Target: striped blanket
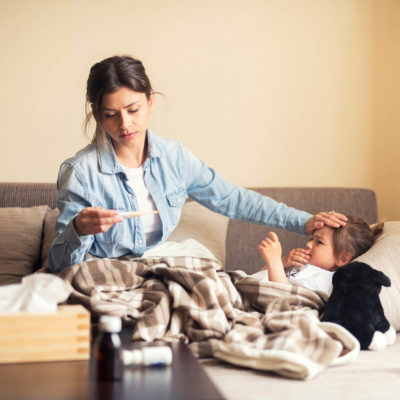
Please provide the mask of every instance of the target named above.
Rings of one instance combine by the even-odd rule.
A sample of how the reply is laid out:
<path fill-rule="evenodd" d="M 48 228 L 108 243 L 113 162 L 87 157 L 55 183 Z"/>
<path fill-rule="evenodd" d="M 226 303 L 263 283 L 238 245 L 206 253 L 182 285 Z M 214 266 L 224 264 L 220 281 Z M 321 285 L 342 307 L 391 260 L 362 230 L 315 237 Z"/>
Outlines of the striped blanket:
<path fill-rule="evenodd" d="M 121 316 L 125 324 L 134 325 L 132 340 L 185 341 L 197 357 L 214 357 L 236 365 L 274 372 L 284 376 L 299 379 L 310 379 L 328 367 L 353 360 L 359 352 L 358 341 L 346 330 L 335 324 L 320 322 L 318 316 L 324 305 L 324 299 L 317 293 L 299 286 L 261 281 L 241 271 L 224 272 L 217 261 L 204 258 L 180 257 L 167 257 L 134 260 L 114 259 L 98 259 L 81 263 L 65 269 L 58 275 L 71 284 L 73 289 L 69 302 L 82 304 L 95 315 L 110 314 Z"/>

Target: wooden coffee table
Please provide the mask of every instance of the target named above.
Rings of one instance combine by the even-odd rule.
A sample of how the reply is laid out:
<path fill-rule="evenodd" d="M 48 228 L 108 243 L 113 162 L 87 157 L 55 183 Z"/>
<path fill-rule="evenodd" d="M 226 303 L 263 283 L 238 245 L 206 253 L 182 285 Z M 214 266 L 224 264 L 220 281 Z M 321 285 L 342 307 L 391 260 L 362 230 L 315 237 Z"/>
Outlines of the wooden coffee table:
<path fill-rule="evenodd" d="M 41 363 L 9 364 L 0 365 L 0 399 L 11 400 L 57 400 L 118 399 L 161 400 L 165 399 L 178 400 L 202 399 L 207 400 L 211 399 L 215 400 L 223 398 L 206 374 L 198 361 L 184 343 L 172 343 L 170 345 L 173 351 L 173 362 L 171 366 L 154 368 L 132 367 L 125 367 L 123 379 L 119 382 L 96 381 L 94 361 L 45 362 Z M 133 343 L 129 348 L 142 347 L 140 343 Z"/>

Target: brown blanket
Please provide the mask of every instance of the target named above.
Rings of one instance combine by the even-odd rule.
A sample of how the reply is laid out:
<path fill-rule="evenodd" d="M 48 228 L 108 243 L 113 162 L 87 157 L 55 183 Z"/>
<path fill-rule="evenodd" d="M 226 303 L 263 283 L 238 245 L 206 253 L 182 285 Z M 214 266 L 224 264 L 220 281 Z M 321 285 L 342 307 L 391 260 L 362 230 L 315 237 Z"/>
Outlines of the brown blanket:
<path fill-rule="evenodd" d="M 325 301 L 316 293 L 300 286 L 261 281 L 246 275 L 243 271 L 223 272 L 218 262 L 210 259 L 186 257 L 167 257 L 135 260 L 113 259 L 98 259 L 82 263 L 63 270 L 59 275 L 71 284 L 74 290 L 68 302 L 82 304 L 94 314 L 108 314 L 119 315 L 126 324 L 134 325 L 133 340 L 153 341 L 158 340 L 170 341 L 181 340 L 187 342 L 197 357 L 215 357 L 234 364 L 262 370 L 272 371 L 285 376 L 300 379 L 311 378 L 330 365 L 343 363 L 355 358 L 359 350 L 357 341 L 349 332 L 337 325 L 319 322 L 318 315 Z"/>

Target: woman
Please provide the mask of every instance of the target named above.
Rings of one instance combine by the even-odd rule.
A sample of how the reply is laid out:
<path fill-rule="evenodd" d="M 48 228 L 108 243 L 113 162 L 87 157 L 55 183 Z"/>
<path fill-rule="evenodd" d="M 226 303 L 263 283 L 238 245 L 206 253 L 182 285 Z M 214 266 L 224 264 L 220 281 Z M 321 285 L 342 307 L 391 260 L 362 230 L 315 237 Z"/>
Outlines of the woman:
<path fill-rule="evenodd" d="M 87 116 L 87 123 L 93 116 L 96 122 L 96 128 L 92 143 L 61 165 L 57 184 L 59 192 L 58 205 L 60 213 L 56 226 L 56 237 L 49 252 L 49 267 L 54 272 L 82 261 L 88 253 L 98 257 L 113 258 L 129 254 L 139 257 L 149 248 L 166 240 L 178 223 L 182 206 L 188 196 L 212 210 L 232 218 L 310 234 L 325 224 L 334 227 L 345 225 L 346 218 L 343 214 L 322 212 L 314 215 L 288 207 L 256 192 L 244 189 L 224 181 L 215 171 L 196 158 L 180 143 L 154 135 L 148 128 L 149 115 L 153 108 L 153 88 L 141 62 L 129 56 L 116 56 L 101 61 L 91 68 L 87 84 L 87 101 L 93 110 Z M 138 218 L 124 219 L 120 213 L 131 211 L 156 211 Z"/>

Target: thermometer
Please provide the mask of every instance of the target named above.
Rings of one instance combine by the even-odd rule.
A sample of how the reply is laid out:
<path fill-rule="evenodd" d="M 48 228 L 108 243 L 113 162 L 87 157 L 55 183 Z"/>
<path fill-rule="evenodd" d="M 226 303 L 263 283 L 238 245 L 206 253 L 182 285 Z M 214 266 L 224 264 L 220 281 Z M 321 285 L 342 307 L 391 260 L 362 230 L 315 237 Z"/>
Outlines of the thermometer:
<path fill-rule="evenodd" d="M 138 217 L 143 215 L 152 214 L 158 214 L 158 211 L 140 211 L 138 212 L 119 212 L 119 214 L 118 215 L 125 219 L 133 218 Z"/>

